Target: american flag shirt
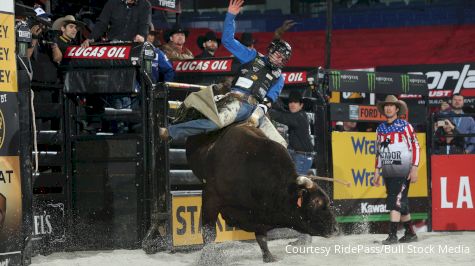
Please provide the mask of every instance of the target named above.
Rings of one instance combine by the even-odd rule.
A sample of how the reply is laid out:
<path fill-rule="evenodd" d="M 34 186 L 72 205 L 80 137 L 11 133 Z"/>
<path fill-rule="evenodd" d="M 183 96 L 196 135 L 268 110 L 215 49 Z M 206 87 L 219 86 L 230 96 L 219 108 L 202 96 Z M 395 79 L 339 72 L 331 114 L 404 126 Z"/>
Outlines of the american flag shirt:
<path fill-rule="evenodd" d="M 376 168 L 382 168 L 382 173 L 384 177 L 404 177 L 408 175 L 412 166 L 418 166 L 420 158 L 420 147 L 414 129 L 407 121 L 400 119 L 396 119 L 390 124 L 386 122 L 379 125 L 376 131 L 377 135 L 377 139 Z"/>

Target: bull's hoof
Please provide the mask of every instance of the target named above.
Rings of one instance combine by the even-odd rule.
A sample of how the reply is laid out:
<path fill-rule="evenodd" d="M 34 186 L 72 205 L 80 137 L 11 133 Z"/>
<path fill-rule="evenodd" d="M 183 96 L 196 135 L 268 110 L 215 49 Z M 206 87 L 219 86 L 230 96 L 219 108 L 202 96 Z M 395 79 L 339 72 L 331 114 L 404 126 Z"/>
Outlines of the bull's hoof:
<path fill-rule="evenodd" d="M 263 261 L 266 263 L 275 262 L 279 261 L 271 254 L 265 254 L 267 255 L 263 255 Z"/>

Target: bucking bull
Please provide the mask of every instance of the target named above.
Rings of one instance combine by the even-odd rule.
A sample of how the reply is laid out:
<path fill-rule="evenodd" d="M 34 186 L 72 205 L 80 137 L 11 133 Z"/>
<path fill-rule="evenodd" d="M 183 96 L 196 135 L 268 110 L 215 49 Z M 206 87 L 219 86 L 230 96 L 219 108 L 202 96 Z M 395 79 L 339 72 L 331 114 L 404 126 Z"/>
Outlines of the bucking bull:
<path fill-rule="evenodd" d="M 202 212 L 203 234 L 205 244 L 213 242 L 216 236 L 216 223 L 219 212 L 228 224 L 256 234 L 256 239 L 262 251 L 264 262 L 271 262 L 276 260 L 269 250 L 266 238 L 268 230 L 285 227 L 314 236 L 322 236 L 327 237 L 336 232 L 336 221 L 331 206 L 329 197 L 317 184 L 307 177 L 298 175 L 292 160 L 287 151 L 283 146 L 267 138 L 259 129 L 242 124 L 230 126 L 214 133 L 189 137 L 186 143 L 186 152 L 188 161 L 194 174 L 205 183 L 203 191 L 203 208 Z"/>

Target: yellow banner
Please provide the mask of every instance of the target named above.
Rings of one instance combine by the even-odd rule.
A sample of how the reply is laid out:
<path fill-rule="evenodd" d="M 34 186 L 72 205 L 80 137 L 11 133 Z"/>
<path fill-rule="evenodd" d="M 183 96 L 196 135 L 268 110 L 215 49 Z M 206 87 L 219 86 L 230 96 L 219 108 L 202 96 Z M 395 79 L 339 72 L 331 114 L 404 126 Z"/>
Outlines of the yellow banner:
<path fill-rule="evenodd" d="M 16 237 L 19 239 L 19 235 L 21 231 L 22 223 L 22 199 L 21 186 L 19 162 L 19 156 L 2 156 L 0 159 L 0 253 L 9 248 L 12 248 L 7 245 L 15 245 Z"/>
<path fill-rule="evenodd" d="M 382 198 L 386 198 L 386 191 L 384 186 L 376 187 L 372 186 L 371 184 L 374 177 L 376 144 L 376 133 L 372 132 L 368 133 L 364 132 L 332 132 L 333 176 L 342 179 L 351 183 L 350 188 L 338 183 L 334 183 L 334 199 L 355 199 Z M 427 186 L 426 144 L 425 133 L 418 133 L 417 137 L 421 148 L 419 169 L 417 182 L 411 185 L 409 192 L 409 197 L 425 197 L 428 195 Z"/>
<path fill-rule="evenodd" d="M 15 38 L 14 19 L 14 15 L 10 14 L 6 14 L 0 13 L 0 91 L 5 92 L 18 92 L 17 83 L 16 61 L 15 54 Z"/>
<path fill-rule="evenodd" d="M 202 244 L 203 240 L 201 232 L 201 214 L 202 198 L 199 193 L 194 195 L 172 195 L 172 212 L 173 216 L 172 225 L 173 247 Z M 245 240 L 254 239 L 254 233 L 247 232 L 234 227 L 227 226 L 220 214 L 216 225 L 217 235 L 216 242 L 221 242 L 235 240 Z"/>

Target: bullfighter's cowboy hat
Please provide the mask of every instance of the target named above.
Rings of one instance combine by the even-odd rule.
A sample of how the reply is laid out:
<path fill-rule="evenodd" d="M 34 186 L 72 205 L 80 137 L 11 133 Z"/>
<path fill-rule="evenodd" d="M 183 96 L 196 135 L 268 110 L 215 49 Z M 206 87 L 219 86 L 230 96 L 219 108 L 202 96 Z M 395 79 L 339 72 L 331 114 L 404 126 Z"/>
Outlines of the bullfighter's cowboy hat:
<path fill-rule="evenodd" d="M 405 102 L 401 100 L 398 100 L 396 96 L 392 95 L 387 95 L 384 101 L 381 101 L 377 103 L 377 108 L 380 113 L 384 115 L 384 106 L 387 104 L 393 104 L 400 109 L 399 110 L 397 114 L 398 116 L 405 115 L 407 114 L 407 110 L 408 110 L 407 106 Z"/>

